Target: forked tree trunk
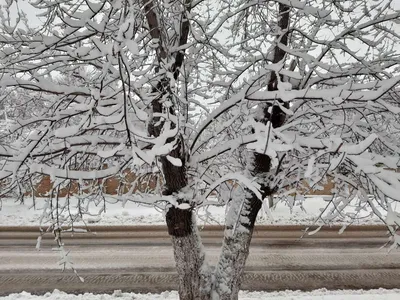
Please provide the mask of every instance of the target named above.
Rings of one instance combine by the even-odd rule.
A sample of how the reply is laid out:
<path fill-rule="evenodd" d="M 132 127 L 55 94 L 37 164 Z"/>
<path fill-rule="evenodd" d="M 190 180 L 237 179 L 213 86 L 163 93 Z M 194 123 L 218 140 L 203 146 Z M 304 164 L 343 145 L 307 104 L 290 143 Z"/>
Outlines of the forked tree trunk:
<path fill-rule="evenodd" d="M 192 210 L 183 210 L 176 207 L 171 207 L 166 214 L 166 219 L 169 233 L 171 237 L 178 275 L 179 285 L 179 296 L 181 300 L 237 300 L 244 268 L 248 254 L 256 217 L 261 207 L 261 201 L 253 194 L 249 192 L 245 198 L 233 200 L 228 214 L 221 255 L 213 277 L 205 261 L 205 256 Z M 167 142 L 176 141 L 175 147 L 168 155 L 181 160 L 183 166 L 176 166 L 172 164 L 164 157 L 160 158 L 165 182 L 164 195 L 177 195 L 188 183 L 186 164 L 186 152 L 182 135 L 167 139 Z M 162 37 L 159 25 L 154 1 L 143 0 L 144 8 L 152 37 L 159 40 L 157 54 L 159 62 L 166 61 L 167 51 L 163 47 Z M 152 92 L 159 95 L 152 102 L 153 113 L 162 113 L 164 109 L 161 99 L 166 95 L 170 94 L 169 82 L 165 77 L 153 88 Z M 266 104 L 264 111 L 263 123 L 271 122 L 274 128 L 281 126 L 285 116 L 279 106 L 274 106 L 271 112 Z M 270 158 L 262 154 L 255 154 L 253 175 L 266 174 L 270 169 Z M 289 20 L 289 7 L 279 4 L 280 18 L 277 25 L 282 29 L 287 29 Z M 160 135 L 164 123 L 158 116 L 150 122 L 148 130 L 150 135 L 156 137 Z M 176 81 L 184 59 L 183 51 L 179 51 L 174 56 L 175 61 L 171 70 Z M 185 21 L 182 22 L 179 46 L 186 45 L 189 31 L 189 20 L 183 15 Z M 268 86 L 268 90 L 277 90 L 277 76 L 273 71 Z M 285 52 L 276 46 L 273 62 L 276 63 L 283 59 Z M 262 182 L 262 193 L 264 197 L 271 194 L 266 184 Z M 288 38 L 287 33 L 282 36 L 280 43 L 287 45 Z M 187 0 L 185 4 L 188 13 L 191 8 L 191 1 Z M 178 204 L 185 203 L 186 199 L 177 199 Z M 174 114 L 174 108 L 169 108 L 169 113 Z M 173 129 L 178 124 L 172 124 Z"/>
<path fill-rule="evenodd" d="M 246 261 L 249 254 L 249 248 L 253 232 L 256 217 L 261 207 L 261 202 L 256 196 L 252 195 L 246 199 L 237 199 L 232 201 L 227 217 L 227 225 L 225 229 L 222 250 L 218 263 L 213 274 L 205 259 L 205 255 L 195 220 L 191 210 L 182 210 L 174 207 L 170 208 L 166 215 L 168 230 L 171 237 L 178 276 L 179 286 L 179 296 L 180 300 L 237 300 Z"/>

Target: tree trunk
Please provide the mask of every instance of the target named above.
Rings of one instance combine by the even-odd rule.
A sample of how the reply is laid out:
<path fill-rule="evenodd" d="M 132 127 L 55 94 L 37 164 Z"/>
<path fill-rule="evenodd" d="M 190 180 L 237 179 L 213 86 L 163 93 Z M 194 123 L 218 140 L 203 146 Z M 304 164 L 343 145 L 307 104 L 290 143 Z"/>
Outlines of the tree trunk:
<path fill-rule="evenodd" d="M 170 207 L 166 215 L 168 230 L 171 237 L 178 275 L 179 285 L 179 296 L 181 300 L 237 300 L 245 265 L 248 255 L 256 217 L 261 207 L 261 201 L 252 193 L 246 190 L 246 195 L 233 200 L 228 213 L 221 255 L 213 277 L 205 261 L 205 255 L 194 217 L 192 209 L 184 210 L 174 207 Z M 178 135 L 165 141 L 169 143 L 175 141 L 175 147 L 168 155 L 181 160 L 182 166 L 175 166 L 164 156 L 160 160 L 165 181 L 164 195 L 175 195 L 178 204 L 189 203 L 187 199 L 179 199 L 179 193 L 187 186 L 188 178 L 186 167 L 187 154 L 183 137 Z M 165 43 L 159 27 L 154 1 L 143 1 L 144 7 L 152 38 L 159 40 L 157 55 L 159 62 L 166 61 L 167 52 L 163 47 Z M 174 108 L 163 107 L 163 96 L 172 97 L 168 78 L 164 77 L 154 86 L 152 91 L 156 96 L 152 101 L 153 114 L 168 111 L 171 115 L 175 114 Z M 279 106 L 275 105 L 269 110 L 270 105 L 265 105 L 263 119 L 259 121 L 266 124 L 269 120 L 274 128 L 281 126 L 285 120 L 285 115 Z M 267 155 L 255 153 L 253 161 L 253 176 L 266 175 L 270 170 L 270 159 Z M 152 119 L 148 128 L 149 136 L 159 137 L 165 123 L 157 116 Z M 289 7 L 280 4 L 279 11 L 282 15 L 278 22 L 278 26 L 282 29 L 287 29 L 289 20 Z M 174 54 L 175 62 L 171 68 L 175 81 L 179 76 L 179 70 L 182 65 L 184 58 L 183 52 L 179 51 Z M 183 13 L 182 15 L 185 20 L 181 25 L 180 46 L 186 44 L 189 31 L 189 22 Z M 278 81 L 277 75 L 272 71 L 267 90 L 276 90 Z M 284 58 L 285 52 L 276 46 L 273 63 L 276 63 Z M 268 185 L 263 181 L 261 191 L 264 198 L 272 193 Z M 288 36 L 286 32 L 281 38 L 281 43 L 287 46 Z M 186 4 L 186 11 L 190 12 L 192 1 L 188 0 Z M 171 122 L 171 129 L 175 128 L 176 124 Z"/>
<path fill-rule="evenodd" d="M 248 197 L 243 200 L 243 198 L 238 198 L 231 203 L 228 213 L 221 254 L 213 276 L 209 267 L 205 259 L 205 254 L 192 210 L 182 210 L 171 206 L 166 216 L 168 229 L 172 241 L 174 254 L 178 274 L 179 286 L 179 300 L 237 300 L 246 261 L 249 254 L 249 249 L 255 222 L 258 213 L 262 205 L 261 201 L 252 193 L 248 193 Z"/>
<path fill-rule="evenodd" d="M 211 277 L 211 273 L 205 261 L 205 254 L 192 209 L 181 209 L 171 205 L 166 214 L 166 220 L 169 234 L 171 238 L 178 276 L 179 286 L 179 296 L 181 300 L 210 300 Z M 187 186 L 187 175 L 184 156 L 183 143 L 179 137 L 176 148 L 170 152 L 170 155 L 176 158 L 180 158 L 182 162 L 182 166 L 175 166 L 164 157 L 160 158 L 162 166 L 165 182 L 164 195 L 176 195 L 178 204 L 187 203 L 187 200 L 178 198 L 179 192 Z"/>
<path fill-rule="evenodd" d="M 212 300 L 237 300 L 245 265 L 249 252 L 249 248 L 257 215 L 262 205 L 261 201 L 252 193 L 248 191 L 244 200 L 236 199 L 232 205 L 228 214 L 221 256 L 215 272 L 215 278 L 213 296 Z M 271 168 L 271 157 L 262 153 L 254 153 L 249 169 L 254 177 L 263 178 L 261 182 L 261 188 L 262 198 L 273 195 L 275 187 L 269 187 L 268 179 L 274 177 L 270 174 Z M 275 128 L 282 126 L 286 119 L 286 115 L 279 106 L 266 103 L 263 108 L 263 116 L 259 121 L 265 124 L 271 122 L 272 127 Z M 278 21 L 278 26 L 283 30 L 287 30 L 289 25 L 289 15 L 290 9 L 287 5 L 279 4 L 279 9 L 280 17 Z M 271 72 L 271 76 L 269 80 L 268 87 L 269 91 L 277 90 L 278 80 L 276 72 Z M 275 47 L 274 54 L 273 63 L 277 63 L 285 57 L 286 52 L 278 47 Z M 288 45 L 288 33 L 287 31 L 281 36 L 280 43 Z M 281 105 L 288 108 L 288 103 L 282 103 Z"/>
<path fill-rule="evenodd" d="M 237 199 L 232 203 L 228 213 L 221 255 L 215 271 L 215 276 L 214 289 L 212 295 L 212 300 L 237 300 L 246 261 L 249 254 L 249 249 L 254 227 L 255 221 L 262 204 L 260 200 L 253 193 L 248 193 L 248 197 L 244 199 Z"/>
<path fill-rule="evenodd" d="M 172 241 L 175 261 L 178 274 L 179 286 L 179 298 L 182 300 L 211 300 L 211 271 L 205 260 L 205 254 L 192 210 L 183 210 L 172 207 L 167 213 L 167 224 L 169 232 Z"/>

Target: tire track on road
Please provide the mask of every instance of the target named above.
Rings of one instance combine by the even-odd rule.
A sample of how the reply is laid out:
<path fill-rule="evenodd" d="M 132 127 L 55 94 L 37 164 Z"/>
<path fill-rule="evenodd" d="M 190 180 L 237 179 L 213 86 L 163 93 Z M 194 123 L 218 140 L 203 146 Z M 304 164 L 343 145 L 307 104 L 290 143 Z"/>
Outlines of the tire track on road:
<path fill-rule="evenodd" d="M 70 293 L 77 293 L 90 292 L 95 293 L 112 292 L 116 290 L 142 292 L 158 292 L 177 289 L 177 274 L 172 272 L 128 273 L 102 272 L 100 269 L 98 274 L 83 272 L 79 274 L 85 278 L 85 282 L 80 282 L 76 275 L 53 272 L 42 274 L 0 274 L 0 296 L 23 291 L 40 294 L 57 289 Z M 296 290 L 300 289 L 307 291 L 320 288 L 335 289 L 353 289 L 398 288 L 400 284 L 400 270 L 381 269 L 373 270 L 363 269 L 365 270 L 353 270 L 283 271 L 245 272 L 243 279 L 242 289 L 251 291 Z"/>

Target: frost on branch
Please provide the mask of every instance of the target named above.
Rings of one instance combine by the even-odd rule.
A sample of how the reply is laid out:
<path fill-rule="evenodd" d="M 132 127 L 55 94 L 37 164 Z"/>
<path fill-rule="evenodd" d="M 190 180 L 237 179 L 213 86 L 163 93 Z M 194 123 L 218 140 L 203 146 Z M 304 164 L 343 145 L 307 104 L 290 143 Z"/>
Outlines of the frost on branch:
<path fill-rule="evenodd" d="M 252 10 L 240 5 L 229 7 L 226 17 L 234 15 L 231 25 L 232 38 L 228 44 L 229 53 L 213 54 L 233 58 L 231 64 L 220 63 L 216 68 L 214 84 L 219 93 L 219 104 L 203 122 L 192 146 L 192 163 L 215 172 L 202 175 L 210 184 L 218 181 L 221 165 L 230 170 L 224 179 L 238 170 L 255 169 L 249 163 L 247 151 L 268 156 L 271 170 L 265 173 L 247 173 L 255 183 L 267 185 L 267 194 L 271 191 L 287 201 L 289 205 L 295 205 L 296 201 L 288 201 L 292 197 L 301 199 L 300 194 L 307 193 L 320 189 L 328 183 L 333 183 L 334 210 L 327 209 L 322 222 L 329 222 L 343 214 L 347 206 L 352 205 L 382 216 L 383 221 L 391 203 L 398 200 L 394 192 L 400 188 L 397 172 L 399 165 L 398 125 L 399 121 L 400 82 L 399 71 L 399 52 L 394 46 L 400 37 L 395 32 L 400 13 L 393 9 L 393 3 L 371 5 L 365 1 L 347 2 L 343 5 L 326 1 L 315 1 L 314 7 L 318 7 L 317 3 L 324 3 L 330 14 L 314 13 L 310 9 L 298 10 L 300 3 L 277 1 L 291 6 L 289 28 L 285 31 L 273 24 L 266 30 L 251 20 L 265 19 L 273 20 L 278 11 L 262 7 Z M 221 185 L 217 192 L 229 202 L 231 195 L 228 187 Z M 273 113 L 285 122 L 280 126 L 274 126 Z M 273 76 L 277 81 L 275 90 L 268 87 Z M 284 54 L 278 61 L 274 60 L 280 50 Z M 235 162 L 229 159 L 233 154 L 238 158 Z M 285 34 L 289 34 L 289 42 L 284 41 Z M 359 217 L 357 213 L 351 216 L 354 221 Z M 210 151 L 202 151 L 208 145 Z"/>
<path fill-rule="evenodd" d="M 316 190 L 328 182 L 333 182 L 336 207 L 345 207 L 348 199 L 358 199 L 360 205 L 376 213 L 383 209 L 382 221 L 388 219 L 386 215 L 393 203 L 400 200 L 396 192 L 400 187 L 398 172 L 399 160 L 399 50 L 394 46 L 399 43 L 398 26 L 400 13 L 391 2 L 347 1 L 340 3 L 326 0 L 304 1 L 222 1 L 218 3 L 166 1 L 109 1 L 83 2 L 38 0 L 28 6 L 38 17 L 41 25 L 30 28 L 25 14 L 15 1 L 8 1 L 1 11 L 0 39 L 1 99 L 3 114 L 0 147 L 1 164 L 0 177 L 7 184 L 2 193 L 34 194 L 38 182 L 45 176 L 50 177 L 49 206 L 54 213 L 60 198 L 74 192 L 85 207 L 85 199 L 95 199 L 105 205 L 111 193 L 116 201 L 138 201 L 163 207 L 169 205 L 194 208 L 212 203 L 227 204 L 238 188 L 262 201 L 266 196 L 293 197 Z M 106 189 L 112 179 L 120 182 L 112 192 Z M 143 181 L 154 181 L 151 188 L 144 187 Z M 9 17 L 12 10 L 17 12 L 16 20 Z M 210 201 L 210 195 L 217 195 L 217 201 Z"/>
<path fill-rule="evenodd" d="M 70 1 L 38 0 L 30 2 L 28 11 L 38 16 L 38 23 L 32 29 L 18 1 L 8 0 L 0 9 L 0 97 L 4 118 L 0 132 L 0 163 L 1 197 L 14 192 L 22 202 L 25 196 L 38 195 L 38 183 L 47 179 L 50 187 L 42 196 L 47 198 L 41 225 L 57 235 L 65 230 L 75 231 L 74 223 L 89 214 L 102 214 L 109 201 L 133 201 L 153 205 L 164 210 L 177 264 L 181 298 L 236 300 L 257 215 L 265 199 L 275 197 L 295 206 L 307 194 L 330 184 L 332 197 L 316 222 L 320 225 L 348 216 L 353 223 L 367 213 L 379 216 L 388 226 L 395 248 L 398 243 L 399 210 L 400 168 L 399 122 L 400 104 L 399 11 L 394 8 L 395 1 L 269 0 L 174 1 L 148 0 L 110 1 Z M 210 204 L 227 206 L 227 214 L 221 257 L 213 275 L 206 265 L 194 217 L 196 209 Z M 59 242 L 63 264 L 68 265 L 67 253 Z M 345 209 L 354 206 L 351 214 Z"/>

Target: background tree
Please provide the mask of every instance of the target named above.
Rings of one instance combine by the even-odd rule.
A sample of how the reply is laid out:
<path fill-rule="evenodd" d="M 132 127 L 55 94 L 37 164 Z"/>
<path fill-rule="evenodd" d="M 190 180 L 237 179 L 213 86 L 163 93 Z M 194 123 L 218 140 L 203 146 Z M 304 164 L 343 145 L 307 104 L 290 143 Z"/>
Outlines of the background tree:
<path fill-rule="evenodd" d="M 33 176 L 48 174 L 55 183 L 48 199 L 50 211 L 55 215 L 53 229 L 58 235 L 68 220 L 59 217 L 69 204 L 59 197 L 60 188 L 78 184 L 79 206 L 106 196 L 101 188 L 102 181 L 129 168 L 137 173 L 161 172 L 162 186 L 149 193 L 134 193 L 134 188 L 113 198 L 123 201 L 134 201 L 165 207 L 168 230 L 172 240 L 179 279 L 180 299 L 237 299 L 256 217 L 265 198 L 275 195 L 287 200 L 298 196 L 305 188 L 314 189 L 329 178 L 335 182 L 332 217 L 354 201 L 382 217 L 389 225 L 398 226 L 398 217 L 394 203 L 400 200 L 397 194 L 400 176 L 397 172 L 400 152 L 396 125 L 399 113 L 398 98 L 394 97 L 398 85 L 399 51 L 396 47 L 400 13 L 391 1 L 276 0 L 257 1 L 224 0 L 218 1 L 105 0 L 97 1 L 74 1 L 38 0 L 31 3 L 32 8 L 41 13 L 42 26 L 33 29 L 15 1 L 9 0 L 3 8 L 0 37 L 1 86 L 45 103 L 44 111 L 28 121 L 20 122 L 2 134 L 0 154 L 3 158 L 0 178 L 8 180 L 8 190 Z M 196 224 L 195 214 L 196 208 L 214 203 L 207 197 L 216 190 L 219 203 L 228 205 L 223 244 L 220 258 L 214 270 L 207 265 Z M 16 21 L 6 12 L 19 11 Z M 18 137 L 13 144 L 5 141 L 12 135 Z M 396 240 L 395 227 L 388 226 Z M 388 212 L 383 216 L 377 206 Z"/>

